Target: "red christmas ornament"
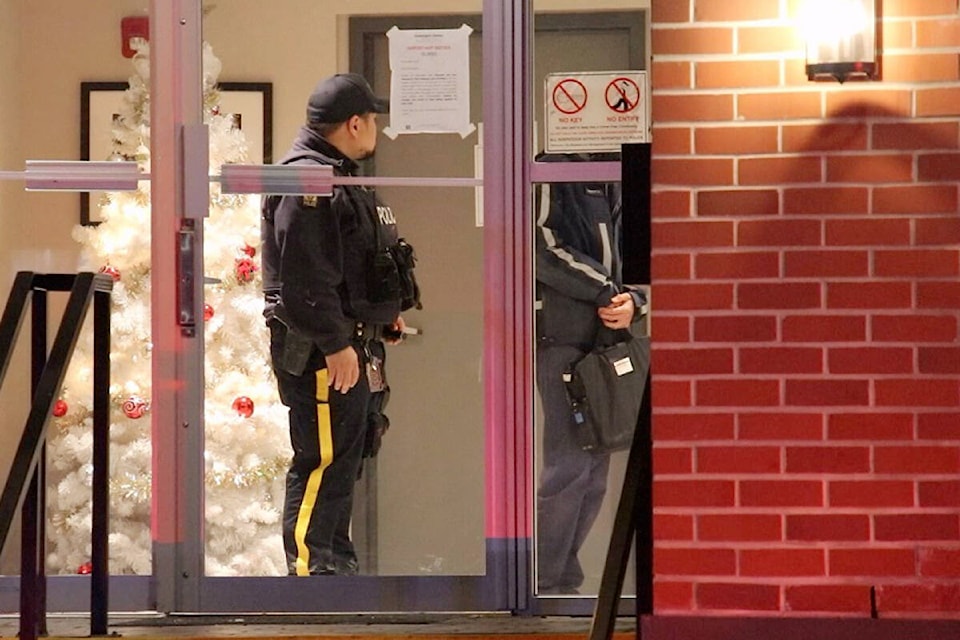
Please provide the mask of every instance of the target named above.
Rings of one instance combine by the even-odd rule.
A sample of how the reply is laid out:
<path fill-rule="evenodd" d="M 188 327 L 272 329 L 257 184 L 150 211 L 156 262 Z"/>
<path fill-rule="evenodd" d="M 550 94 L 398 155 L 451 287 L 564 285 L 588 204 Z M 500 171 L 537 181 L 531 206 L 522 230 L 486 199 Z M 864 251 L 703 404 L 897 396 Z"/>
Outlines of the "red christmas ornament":
<path fill-rule="evenodd" d="M 148 405 L 144 400 L 137 396 L 130 396 L 122 405 L 122 410 L 127 417 L 133 419 L 138 419 L 142 417 L 148 409 Z"/>
<path fill-rule="evenodd" d="M 84 563 L 77 568 L 76 573 L 82 575 L 88 575 L 92 573 L 92 562 L 89 561 Z"/>
<path fill-rule="evenodd" d="M 203 316 L 205 321 L 209 321 L 215 314 L 214 308 L 210 305 L 205 303 L 204 306 Z"/>
<path fill-rule="evenodd" d="M 254 262 L 249 258 L 237 259 L 235 267 L 237 278 L 240 282 L 251 282 L 258 268 Z"/>
<path fill-rule="evenodd" d="M 112 279 L 116 282 L 121 279 L 121 274 L 119 270 L 115 267 L 108 264 L 100 268 L 98 272 L 110 275 Z"/>
<path fill-rule="evenodd" d="M 68 412 L 68 405 L 63 399 L 59 399 L 54 403 L 52 411 L 52 415 L 57 418 L 62 417 Z"/>
<path fill-rule="evenodd" d="M 254 412 L 254 403 L 249 397 L 241 396 L 235 399 L 232 404 L 232 408 L 240 415 L 246 418 L 250 418 Z"/>
<path fill-rule="evenodd" d="M 246 245 L 241 249 L 242 252 L 251 258 L 255 257 L 256 253 L 256 248 L 248 244 L 244 244 Z"/>

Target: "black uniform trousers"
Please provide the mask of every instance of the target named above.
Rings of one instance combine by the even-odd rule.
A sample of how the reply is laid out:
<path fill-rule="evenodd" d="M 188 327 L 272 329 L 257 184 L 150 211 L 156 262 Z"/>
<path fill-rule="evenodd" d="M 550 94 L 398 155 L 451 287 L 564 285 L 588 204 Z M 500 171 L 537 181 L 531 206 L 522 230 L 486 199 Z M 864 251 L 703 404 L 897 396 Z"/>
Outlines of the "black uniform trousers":
<path fill-rule="evenodd" d="M 359 344 L 355 346 L 360 358 L 361 374 L 358 383 L 345 394 L 328 387 L 327 368 L 309 368 L 301 375 L 293 375 L 274 366 L 281 400 L 289 409 L 289 425 L 293 457 L 287 473 L 283 521 L 283 539 L 289 575 L 352 574 L 357 573 L 357 559 L 350 536 L 350 523 L 355 482 L 361 465 L 370 395 L 365 369 L 364 349 Z M 282 328 L 273 331 L 273 342 L 282 341 Z"/>

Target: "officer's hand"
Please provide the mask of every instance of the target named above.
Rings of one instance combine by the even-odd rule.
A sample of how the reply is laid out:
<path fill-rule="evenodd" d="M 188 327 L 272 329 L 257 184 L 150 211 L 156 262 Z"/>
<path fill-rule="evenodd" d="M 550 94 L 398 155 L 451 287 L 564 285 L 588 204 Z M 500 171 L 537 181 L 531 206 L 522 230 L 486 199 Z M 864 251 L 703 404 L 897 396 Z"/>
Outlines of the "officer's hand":
<path fill-rule="evenodd" d="M 628 293 L 621 293 L 613 296 L 609 305 L 598 309 L 598 314 L 605 327 L 612 329 L 621 329 L 630 327 L 635 311 L 635 305 L 632 296 Z"/>
<path fill-rule="evenodd" d="M 359 358 L 357 352 L 351 345 L 337 352 L 325 356 L 328 373 L 328 384 L 335 390 L 345 394 L 358 382 L 360 373 L 359 368 Z"/>
<path fill-rule="evenodd" d="M 396 345 L 402 343 L 404 336 L 404 330 L 406 327 L 405 321 L 403 320 L 402 316 L 398 316 L 396 321 L 389 326 L 389 335 L 384 335 L 384 343 L 391 345 Z"/>

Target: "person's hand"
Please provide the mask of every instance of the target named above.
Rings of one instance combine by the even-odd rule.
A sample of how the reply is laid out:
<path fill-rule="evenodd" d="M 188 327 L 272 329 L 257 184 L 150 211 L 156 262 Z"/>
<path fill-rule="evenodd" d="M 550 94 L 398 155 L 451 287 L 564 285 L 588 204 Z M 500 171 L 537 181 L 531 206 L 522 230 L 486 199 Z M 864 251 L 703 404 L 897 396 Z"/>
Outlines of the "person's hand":
<path fill-rule="evenodd" d="M 395 322 L 390 325 L 388 335 L 384 335 L 383 338 L 385 343 L 391 345 L 396 345 L 401 343 L 404 338 L 404 330 L 406 326 L 405 322 L 402 316 L 398 316 Z"/>
<path fill-rule="evenodd" d="M 635 311 L 635 305 L 632 296 L 628 293 L 621 293 L 612 297 L 610 304 L 604 307 L 598 308 L 598 314 L 605 327 L 612 329 L 622 329 L 630 327 Z"/>
<path fill-rule="evenodd" d="M 325 356 L 328 373 L 328 384 L 335 390 L 345 394 L 358 382 L 360 373 L 359 366 L 359 358 L 356 350 L 350 345 L 339 351 Z"/>

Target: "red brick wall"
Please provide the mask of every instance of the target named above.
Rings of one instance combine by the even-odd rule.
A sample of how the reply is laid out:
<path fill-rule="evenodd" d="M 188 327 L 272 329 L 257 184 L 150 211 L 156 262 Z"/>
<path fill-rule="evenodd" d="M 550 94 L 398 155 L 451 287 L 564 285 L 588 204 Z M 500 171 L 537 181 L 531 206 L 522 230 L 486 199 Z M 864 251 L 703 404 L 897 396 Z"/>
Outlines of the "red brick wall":
<path fill-rule="evenodd" d="M 817 84 L 805 80 L 803 47 L 794 23 L 801 0 L 652 0 L 652 108 L 654 160 L 653 285 L 656 590 L 656 610 L 870 615 L 870 588 L 875 586 L 879 615 L 960 615 L 960 215 L 957 208 L 960 168 L 960 22 L 957 0 L 883 0 L 883 81 Z"/>

